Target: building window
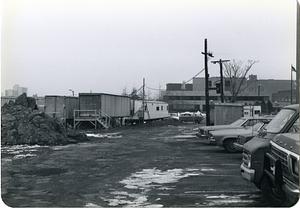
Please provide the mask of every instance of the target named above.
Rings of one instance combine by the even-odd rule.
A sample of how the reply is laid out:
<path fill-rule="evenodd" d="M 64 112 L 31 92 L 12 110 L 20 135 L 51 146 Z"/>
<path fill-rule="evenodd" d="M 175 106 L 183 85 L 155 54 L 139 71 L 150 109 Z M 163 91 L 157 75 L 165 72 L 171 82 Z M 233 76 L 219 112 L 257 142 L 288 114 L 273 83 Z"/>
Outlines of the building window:
<path fill-rule="evenodd" d="M 157 105 L 156 110 L 159 111 L 159 106 L 158 107 Z"/>
<path fill-rule="evenodd" d="M 161 110 L 163 110 L 163 106 L 161 106 Z"/>

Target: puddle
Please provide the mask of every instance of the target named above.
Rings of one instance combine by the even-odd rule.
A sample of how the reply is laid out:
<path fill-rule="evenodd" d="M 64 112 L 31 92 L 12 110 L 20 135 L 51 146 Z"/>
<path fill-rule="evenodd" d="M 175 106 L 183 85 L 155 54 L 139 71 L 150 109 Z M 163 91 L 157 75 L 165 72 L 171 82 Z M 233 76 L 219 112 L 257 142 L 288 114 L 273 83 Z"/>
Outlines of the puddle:
<path fill-rule="evenodd" d="M 135 190 L 136 193 L 129 193 L 126 191 L 114 191 L 110 193 L 115 197 L 112 199 L 105 199 L 108 203 L 109 206 L 122 206 L 127 205 L 124 207 L 149 207 L 158 208 L 164 206 L 160 204 L 153 204 L 149 203 L 147 197 L 147 193 L 154 189 L 161 190 L 168 190 L 173 188 L 167 187 L 167 184 L 175 183 L 179 181 L 180 179 L 192 176 L 204 175 L 197 169 L 172 169 L 164 171 L 154 168 L 150 169 L 144 169 L 141 171 L 132 174 L 128 177 L 120 181 L 121 184 L 123 184 L 125 189 L 130 190 Z"/>

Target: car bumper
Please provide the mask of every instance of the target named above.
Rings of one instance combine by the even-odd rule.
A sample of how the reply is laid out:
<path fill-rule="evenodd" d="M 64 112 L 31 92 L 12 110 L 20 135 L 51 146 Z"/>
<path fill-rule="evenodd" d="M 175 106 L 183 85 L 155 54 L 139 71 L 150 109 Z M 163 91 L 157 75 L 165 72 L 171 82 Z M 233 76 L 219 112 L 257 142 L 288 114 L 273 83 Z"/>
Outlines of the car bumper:
<path fill-rule="evenodd" d="M 216 143 L 215 140 L 210 138 L 206 135 L 198 133 L 196 133 L 196 135 L 201 141 L 202 142 L 208 144 L 215 144 Z"/>
<path fill-rule="evenodd" d="M 289 201 L 293 202 L 293 203 L 298 201 L 300 192 L 299 189 L 299 187 L 295 187 L 293 184 L 289 184 L 285 182 L 282 188 L 283 188 L 284 194 L 285 192 Z"/>
<path fill-rule="evenodd" d="M 196 133 L 196 136 L 201 139 L 207 139 L 209 137 L 207 135 L 199 133 Z"/>
<path fill-rule="evenodd" d="M 240 167 L 241 171 L 241 174 L 243 178 L 251 182 L 253 182 L 254 181 L 255 171 L 256 170 L 245 167 L 243 163 L 242 163 Z"/>

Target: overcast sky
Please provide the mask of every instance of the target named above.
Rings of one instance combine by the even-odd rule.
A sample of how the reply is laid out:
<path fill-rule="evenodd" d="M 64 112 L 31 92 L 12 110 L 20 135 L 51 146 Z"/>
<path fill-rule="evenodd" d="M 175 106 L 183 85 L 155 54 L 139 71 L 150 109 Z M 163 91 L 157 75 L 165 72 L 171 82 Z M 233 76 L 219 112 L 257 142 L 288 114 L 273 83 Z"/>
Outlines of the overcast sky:
<path fill-rule="evenodd" d="M 165 87 L 166 83 L 182 82 L 191 78 L 204 67 L 204 59 L 201 53 L 204 49 L 204 39 L 208 38 L 208 49 L 213 52 L 215 59 L 258 60 L 251 71 L 252 74 L 257 74 L 259 79 L 290 79 L 290 65 L 296 63 L 296 0 L 290 0 L 112 0 L 4 0 L 4 13 L 2 21 L 1 82 L 2 90 L 12 87 L 15 83 L 29 88 L 29 95 L 36 93 L 40 95 L 50 94 L 67 95 L 72 94 L 67 90 L 72 88 L 76 92 L 103 92 L 120 94 L 126 86 L 129 92 L 133 86 L 139 88 L 142 84 L 142 78 L 146 77 L 146 85 L 153 88 Z M 210 76 L 218 76 L 218 65 L 209 64 L 209 70 Z"/>

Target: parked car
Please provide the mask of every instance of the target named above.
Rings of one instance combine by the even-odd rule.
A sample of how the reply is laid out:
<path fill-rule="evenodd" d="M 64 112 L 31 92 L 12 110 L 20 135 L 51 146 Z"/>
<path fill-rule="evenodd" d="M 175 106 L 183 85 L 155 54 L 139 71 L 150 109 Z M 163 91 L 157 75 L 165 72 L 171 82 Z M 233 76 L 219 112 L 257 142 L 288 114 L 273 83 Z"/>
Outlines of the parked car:
<path fill-rule="evenodd" d="M 253 126 L 253 130 L 255 130 L 248 133 L 243 134 L 239 134 L 237 138 L 233 144 L 234 148 L 238 151 L 243 151 L 243 145 L 250 140 L 259 134 L 264 134 L 265 130 L 266 127 L 269 122 L 265 123 L 259 123 Z M 271 117 L 270 120 L 272 119 Z"/>
<path fill-rule="evenodd" d="M 253 182 L 260 189 L 268 184 L 265 178 L 269 177 L 265 171 L 264 171 L 268 165 L 266 162 L 266 153 L 270 151 L 270 140 L 279 134 L 286 133 L 295 133 L 299 134 L 299 104 L 294 105 L 290 105 L 283 108 L 272 120 L 266 127 L 265 133 L 260 134 L 244 144 L 243 149 L 243 157 L 241 167 L 240 165 L 242 177 L 249 181 Z M 270 186 L 269 190 L 273 190 L 271 194 L 276 198 L 277 194 Z M 290 148 L 289 146 L 286 147 Z"/>
<path fill-rule="evenodd" d="M 183 112 L 185 113 L 180 113 L 179 117 L 179 121 L 184 122 L 190 122 L 199 123 L 205 118 L 200 114 L 189 112 Z"/>
<path fill-rule="evenodd" d="M 201 139 L 204 139 L 209 142 L 208 138 L 209 138 L 210 135 L 209 135 L 211 131 L 219 130 L 224 129 L 232 129 L 243 128 L 248 126 L 252 126 L 259 122 L 267 122 L 270 118 L 264 116 L 262 117 L 243 117 L 228 125 L 224 125 L 208 126 L 203 126 L 199 128 L 199 132 L 195 135 Z"/>
<path fill-rule="evenodd" d="M 292 206 L 298 201 L 299 197 L 299 162 L 300 148 L 299 133 L 288 133 L 286 134 L 280 134 L 275 137 L 271 140 L 270 145 L 270 151 L 266 153 L 265 164 L 265 170 L 264 168 L 265 175 L 262 180 L 261 188 L 264 195 L 268 198 L 274 201 L 281 203 L 285 201 L 287 206 Z M 274 198 L 274 194 L 276 194 L 276 198 Z"/>
<path fill-rule="evenodd" d="M 252 126 L 244 126 L 243 128 L 237 127 L 239 128 L 229 129 L 223 129 L 219 130 L 211 131 L 208 138 L 210 141 L 210 143 L 216 143 L 216 145 L 224 147 L 225 150 L 231 153 L 236 152 L 240 149 L 235 148 L 234 144 L 238 139 L 239 136 L 244 136 L 249 137 L 250 135 L 253 137 L 259 133 L 259 132 L 263 127 L 264 126 L 272 120 L 270 119 L 265 119 L 264 122 L 259 122 Z"/>

